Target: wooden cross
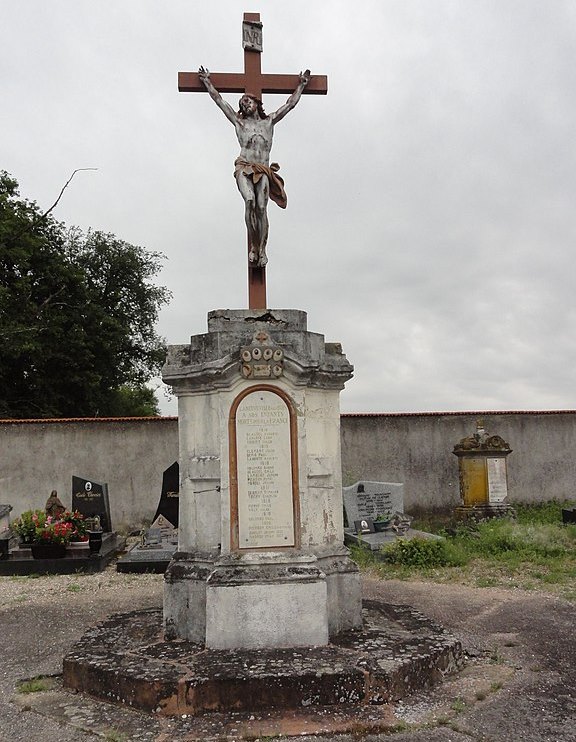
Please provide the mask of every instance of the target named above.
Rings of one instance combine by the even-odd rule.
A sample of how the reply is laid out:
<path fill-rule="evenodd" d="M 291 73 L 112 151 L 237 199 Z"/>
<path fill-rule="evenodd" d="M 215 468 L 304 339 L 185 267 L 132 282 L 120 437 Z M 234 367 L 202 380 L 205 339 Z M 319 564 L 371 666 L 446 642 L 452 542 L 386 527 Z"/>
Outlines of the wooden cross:
<path fill-rule="evenodd" d="M 219 93 L 240 93 L 255 96 L 261 100 L 264 93 L 278 94 L 294 92 L 300 81 L 299 75 L 265 74 L 261 73 L 262 27 L 259 13 L 243 13 L 244 73 L 211 73 L 210 78 Z M 253 266 L 248 260 L 249 309 L 267 309 L 266 288 L 266 268 Z M 207 92 L 197 73 L 189 72 L 178 72 L 178 88 L 180 92 Z M 302 94 L 327 94 L 327 77 L 323 75 L 312 75 Z"/>

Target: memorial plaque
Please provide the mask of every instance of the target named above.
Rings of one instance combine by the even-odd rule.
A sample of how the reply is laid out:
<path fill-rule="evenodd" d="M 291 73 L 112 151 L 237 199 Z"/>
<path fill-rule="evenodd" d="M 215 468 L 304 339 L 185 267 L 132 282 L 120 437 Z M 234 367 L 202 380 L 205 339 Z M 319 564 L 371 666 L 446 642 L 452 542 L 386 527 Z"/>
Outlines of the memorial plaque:
<path fill-rule="evenodd" d="M 245 396 L 237 407 L 235 425 L 236 447 L 238 539 L 238 548 L 264 548 L 295 546 L 295 526 L 293 492 L 292 447 L 290 412 L 287 404 L 282 397 L 272 391 L 257 390 Z"/>
<path fill-rule="evenodd" d="M 99 483 L 75 476 L 72 476 L 72 509 L 77 510 L 87 518 L 90 517 L 99 516 L 103 532 L 110 532 L 112 529 L 108 491 L 108 485 L 105 483 Z"/>
<path fill-rule="evenodd" d="M 368 518 L 374 520 L 380 515 L 385 516 L 391 516 L 396 512 L 404 512 L 403 494 L 405 485 L 398 483 L 393 483 L 366 481 L 361 481 L 351 486 L 343 488 L 344 504 L 349 528 L 356 521 Z"/>
<path fill-rule="evenodd" d="M 507 496 L 507 483 L 506 460 L 504 457 L 489 457 L 487 460 L 488 486 L 488 496 L 489 502 L 496 503 L 503 502 Z"/>

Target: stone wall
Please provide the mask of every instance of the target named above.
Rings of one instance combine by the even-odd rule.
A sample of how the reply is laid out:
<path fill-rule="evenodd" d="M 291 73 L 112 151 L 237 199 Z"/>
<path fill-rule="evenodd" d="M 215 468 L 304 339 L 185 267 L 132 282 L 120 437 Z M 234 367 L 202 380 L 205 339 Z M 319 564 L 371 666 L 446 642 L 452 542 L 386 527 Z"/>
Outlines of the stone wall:
<path fill-rule="evenodd" d="M 52 489 L 56 489 L 64 505 L 70 508 L 72 499 L 72 475 L 108 483 L 113 527 L 133 526 L 154 515 L 160 497 L 163 471 L 178 459 L 177 418 L 135 418 L 129 419 L 104 419 L 45 421 L 0 421 L 0 502 L 13 504 L 12 518 L 27 509 L 43 507 Z"/>
<path fill-rule="evenodd" d="M 514 450 L 508 458 L 510 500 L 529 502 L 552 499 L 576 499 L 576 411 L 561 412 L 437 413 L 342 415 L 341 425 L 343 479 L 345 486 L 361 479 L 405 483 L 405 504 L 408 511 L 415 506 L 433 507 L 452 506 L 458 503 L 458 465 L 452 450 L 455 443 L 475 431 L 476 420 L 481 416 L 488 432 L 502 436 Z M 136 524 L 153 516 L 160 496 L 163 471 L 178 458 L 177 418 L 140 418 L 49 421 L 0 421 L 0 502 L 13 505 L 12 518 L 28 508 L 43 507 L 51 490 L 55 488 L 65 505 L 71 506 L 72 474 L 108 483 L 114 527 Z"/>
<path fill-rule="evenodd" d="M 551 500 L 576 499 L 576 411 L 546 412 L 506 412 L 428 413 L 367 415 L 343 415 L 341 425 L 343 481 L 346 486 L 360 479 L 405 483 L 405 507 L 408 512 L 413 506 L 434 507 L 455 506 L 459 501 L 458 463 L 452 452 L 454 443 L 475 432 L 477 419 L 481 418 L 488 433 L 499 435 L 509 443 L 513 451 L 508 458 L 509 500 L 527 502 Z"/>

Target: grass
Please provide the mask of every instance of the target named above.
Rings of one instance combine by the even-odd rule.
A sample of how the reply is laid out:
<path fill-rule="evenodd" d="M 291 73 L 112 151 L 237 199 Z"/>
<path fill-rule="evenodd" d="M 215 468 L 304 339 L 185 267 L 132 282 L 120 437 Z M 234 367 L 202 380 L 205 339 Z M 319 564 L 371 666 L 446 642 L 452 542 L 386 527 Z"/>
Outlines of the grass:
<path fill-rule="evenodd" d="M 410 541 L 400 540 L 382 550 L 377 558 L 361 546 L 353 548 L 353 557 L 361 567 L 381 577 L 407 580 L 425 578 L 440 582 L 452 582 L 480 587 L 504 587 L 544 591 L 576 602 L 576 525 L 563 525 L 561 519 L 562 502 L 550 502 L 534 505 L 516 505 L 517 519 L 494 519 L 478 523 L 456 522 L 449 513 L 421 513 L 413 523 L 414 528 L 444 536 L 442 541 L 415 539 Z"/>
<path fill-rule="evenodd" d="M 27 694 L 45 691 L 50 689 L 51 685 L 50 679 L 42 677 L 39 677 L 19 682 L 16 687 L 17 692 L 23 694 Z"/>
<path fill-rule="evenodd" d="M 124 733 L 120 731 L 112 729 L 110 729 L 105 732 L 104 737 L 105 742 L 125 742 L 128 740 L 128 736 Z"/>

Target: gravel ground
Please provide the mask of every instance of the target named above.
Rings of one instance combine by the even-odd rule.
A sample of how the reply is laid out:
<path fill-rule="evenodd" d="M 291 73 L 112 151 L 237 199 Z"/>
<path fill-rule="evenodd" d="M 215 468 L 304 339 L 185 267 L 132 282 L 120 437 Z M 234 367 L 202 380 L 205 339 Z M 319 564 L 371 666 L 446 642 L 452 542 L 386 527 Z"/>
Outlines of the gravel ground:
<path fill-rule="evenodd" d="M 576 649 L 574 639 L 575 607 L 564 600 L 531 592 L 432 584 L 422 582 L 380 581 L 368 578 L 363 582 L 366 596 L 412 605 L 448 628 L 462 640 L 470 657 L 469 668 L 433 691 L 410 698 L 395 708 L 396 718 L 409 727 L 392 735 L 395 742 L 421 741 L 440 742 L 519 742 L 576 742 Z M 0 741 L 47 742 L 93 742 L 97 737 L 118 742 L 129 740 L 149 740 L 156 742 L 192 739 L 184 721 L 162 720 L 62 692 L 56 678 L 54 691 L 24 695 L 14 693 L 18 680 L 41 675 L 59 675 L 65 650 L 95 623 L 111 613 L 161 606 L 163 575 L 133 575 L 116 573 L 113 565 L 99 575 L 69 575 L 34 578 L 0 577 L 0 628 L 3 641 L 0 671 Z M 322 737 L 339 742 L 389 740 L 390 736 L 359 734 Z M 52 711 L 65 698 L 65 715 Z"/>

